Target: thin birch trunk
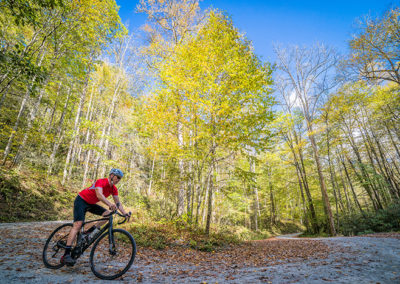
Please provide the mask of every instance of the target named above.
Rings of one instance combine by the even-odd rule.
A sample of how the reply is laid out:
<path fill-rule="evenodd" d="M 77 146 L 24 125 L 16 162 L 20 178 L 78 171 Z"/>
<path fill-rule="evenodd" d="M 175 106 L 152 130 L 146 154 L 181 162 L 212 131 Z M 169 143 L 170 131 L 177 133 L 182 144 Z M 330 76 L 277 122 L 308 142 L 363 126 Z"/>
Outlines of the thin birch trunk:
<path fill-rule="evenodd" d="M 271 227 L 276 224 L 276 211 L 275 204 L 273 187 L 272 180 L 272 169 L 270 169 L 268 170 L 269 182 L 268 180 L 269 186 L 269 192 L 271 205 L 270 208 L 270 223 Z"/>
<path fill-rule="evenodd" d="M 258 231 L 259 228 L 258 227 L 259 199 L 257 187 L 254 179 L 252 184 L 251 184 L 253 195 L 253 214 L 254 230 L 257 231 Z M 254 174 L 255 172 L 255 162 L 253 158 L 251 156 L 250 161 L 250 172 Z"/>
<path fill-rule="evenodd" d="M 211 173 L 208 191 L 208 204 L 207 217 L 205 231 L 206 235 L 209 235 L 210 231 L 211 221 L 213 210 L 212 203 L 213 205 L 213 198 L 215 170 L 215 144 L 214 140 L 212 144 L 211 155 Z"/>
<path fill-rule="evenodd" d="M 333 218 L 329 200 L 327 193 L 327 191 L 320 161 L 320 159 L 317 147 L 313 133 L 313 129 L 310 123 L 308 122 L 307 121 L 309 133 L 309 137 L 312 147 L 317 168 L 320 183 L 320 187 L 323 200 L 325 215 L 326 213 L 326 217 L 328 224 L 328 228 L 332 236 L 336 235 L 336 231 Z"/>
<path fill-rule="evenodd" d="M 358 208 L 363 215 L 364 215 L 364 213 L 362 209 L 361 205 L 358 199 L 357 195 L 355 191 L 348 171 L 343 157 L 340 157 L 340 160 L 343 166 L 347 180 L 349 183 L 350 188 L 353 196 L 353 198 Z"/>
<path fill-rule="evenodd" d="M 298 164 L 296 163 L 295 165 L 298 182 L 300 190 L 303 207 L 304 223 L 306 227 L 306 229 L 309 233 L 311 230 L 311 228 L 308 220 L 307 205 L 304 195 L 303 185 L 300 174 L 300 170 Z"/>
<path fill-rule="evenodd" d="M 178 164 L 179 170 L 179 186 L 178 197 L 177 212 L 178 216 L 182 215 L 184 211 L 185 187 L 184 174 L 184 162 L 182 158 L 179 158 Z M 183 138 L 183 126 L 181 120 L 181 110 L 179 106 L 177 106 L 177 114 L 178 118 L 177 125 L 177 130 L 178 144 L 179 148 L 183 150 L 184 143 Z"/>
<path fill-rule="evenodd" d="M 56 111 L 58 104 L 59 100 L 59 96 L 61 88 L 61 81 L 60 81 L 57 88 L 56 98 L 54 104 L 51 115 L 50 119 L 48 121 L 47 128 L 46 126 L 47 132 L 49 132 L 52 127 L 52 125 Z"/>
<path fill-rule="evenodd" d="M 11 133 L 4 151 L 2 164 L 4 165 L 9 154 L 11 150 L 11 148 L 15 135 L 16 131 L 17 132 L 22 115 L 25 109 L 26 104 L 33 89 L 33 87 L 37 77 L 37 75 L 34 75 L 25 93 L 25 95 L 21 103 L 19 112 L 16 119 L 13 129 Z M 43 61 L 46 52 L 43 49 L 39 61 L 37 65 L 40 67 Z"/>
<path fill-rule="evenodd" d="M 74 158 L 75 148 L 79 134 L 80 126 L 80 120 L 81 114 L 85 100 L 86 96 L 87 89 L 89 81 L 89 72 L 88 72 L 83 90 L 81 93 L 80 100 L 79 102 L 77 111 L 74 124 L 74 129 L 72 137 L 69 146 L 68 152 L 65 163 L 63 174 L 62 185 L 64 185 L 67 180 L 68 180 L 67 175 L 71 175 L 71 172 Z"/>
<path fill-rule="evenodd" d="M 151 172 L 150 174 L 149 181 L 149 185 L 147 189 L 146 194 L 148 197 L 151 196 L 152 188 L 153 177 L 154 171 L 155 161 L 156 157 L 154 155 L 152 162 Z"/>
<path fill-rule="evenodd" d="M 63 126 L 64 120 L 69 102 L 69 100 L 71 92 L 71 88 L 68 88 L 68 93 L 66 101 L 64 105 L 62 114 L 58 125 L 56 137 L 55 142 L 53 145 L 52 153 L 50 157 L 50 160 L 48 168 L 48 174 L 51 174 L 54 165 L 56 153 L 64 135 L 63 134 Z"/>
<path fill-rule="evenodd" d="M 23 154 L 23 151 L 28 138 L 28 135 L 30 132 L 38 110 L 44 93 L 43 89 L 39 92 L 40 94 L 33 108 L 31 109 L 30 114 L 24 136 L 22 141 L 16 153 L 13 163 L 16 165 L 19 163 Z"/>

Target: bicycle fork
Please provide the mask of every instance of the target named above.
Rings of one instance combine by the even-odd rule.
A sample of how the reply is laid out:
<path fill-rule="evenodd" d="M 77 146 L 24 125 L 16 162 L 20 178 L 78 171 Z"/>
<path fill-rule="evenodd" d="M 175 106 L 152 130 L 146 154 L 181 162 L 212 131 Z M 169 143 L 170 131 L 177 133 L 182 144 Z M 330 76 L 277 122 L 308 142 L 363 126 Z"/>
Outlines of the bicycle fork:
<path fill-rule="evenodd" d="M 112 256 L 116 255 L 115 245 L 113 231 L 113 219 L 114 218 L 110 217 L 109 226 L 109 252 Z"/>

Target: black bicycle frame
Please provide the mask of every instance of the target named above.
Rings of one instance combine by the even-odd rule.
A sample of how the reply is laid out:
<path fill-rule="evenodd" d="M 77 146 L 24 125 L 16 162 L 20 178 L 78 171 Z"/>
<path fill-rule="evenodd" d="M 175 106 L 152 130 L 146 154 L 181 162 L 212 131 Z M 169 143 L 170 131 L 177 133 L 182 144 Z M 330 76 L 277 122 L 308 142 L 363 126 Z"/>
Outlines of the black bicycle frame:
<path fill-rule="evenodd" d="M 74 253 L 76 253 L 75 258 L 79 258 L 84 252 L 84 251 L 92 245 L 107 229 L 109 229 L 109 230 L 110 238 L 112 238 L 112 229 L 110 229 L 109 228 L 112 228 L 113 222 L 113 214 L 109 214 L 111 215 L 107 218 L 103 218 L 90 221 L 83 224 L 81 229 L 83 232 L 84 225 L 95 222 L 106 220 L 108 220 L 108 223 L 99 231 L 95 237 L 89 240 L 89 242 L 85 243 L 81 242 L 83 241 L 83 236 L 82 232 L 79 232 L 77 237 L 78 239 L 81 243 L 75 247 L 78 248 L 78 251 Z"/>
<path fill-rule="evenodd" d="M 115 247 L 113 231 L 113 215 L 116 214 L 120 216 L 125 217 L 124 221 L 117 223 L 121 224 L 127 221 L 127 217 L 120 214 L 116 211 L 115 211 L 111 213 L 106 217 L 102 218 L 83 223 L 81 229 L 82 232 L 78 232 L 77 238 L 77 244 L 72 251 L 75 259 L 79 258 L 84 252 L 87 248 L 91 246 L 99 237 L 103 235 L 106 230 L 108 229 L 109 237 L 109 250 L 110 254 L 115 254 Z M 98 232 L 96 236 L 89 240 L 89 242 L 87 243 L 82 242 L 84 225 L 95 222 L 99 221 L 103 221 L 108 219 L 108 223 Z M 65 248 L 65 246 L 61 245 L 59 246 Z"/>

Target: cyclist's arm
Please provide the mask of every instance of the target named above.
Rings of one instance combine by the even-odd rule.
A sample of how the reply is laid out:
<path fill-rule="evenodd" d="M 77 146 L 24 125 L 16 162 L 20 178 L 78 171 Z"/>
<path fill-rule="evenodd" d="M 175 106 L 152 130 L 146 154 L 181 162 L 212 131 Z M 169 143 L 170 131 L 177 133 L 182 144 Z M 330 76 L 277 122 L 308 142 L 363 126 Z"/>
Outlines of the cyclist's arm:
<path fill-rule="evenodd" d="M 99 187 L 96 187 L 95 190 L 97 198 L 108 206 L 111 210 L 115 210 L 116 208 L 116 206 L 108 200 L 107 199 L 103 194 L 103 188 Z"/>
<path fill-rule="evenodd" d="M 122 214 L 127 215 L 127 213 L 124 209 L 121 203 L 120 202 L 119 197 L 117 195 L 113 195 L 113 198 L 115 203 L 117 207 L 117 209 L 119 209 Z"/>

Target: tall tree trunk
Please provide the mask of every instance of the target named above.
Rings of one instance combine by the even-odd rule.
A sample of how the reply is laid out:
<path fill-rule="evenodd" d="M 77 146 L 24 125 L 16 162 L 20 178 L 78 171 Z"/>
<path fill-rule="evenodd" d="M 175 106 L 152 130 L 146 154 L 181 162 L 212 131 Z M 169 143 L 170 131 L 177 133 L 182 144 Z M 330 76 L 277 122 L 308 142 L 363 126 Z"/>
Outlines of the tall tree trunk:
<path fill-rule="evenodd" d="M 14 165 L 18 165 L 18 164 L 22 158 L 24 148 L 28 138 L 28 135 L 31 131 L 32 125 L 36 117 L 37 112 L 40 106 L 41 101 L 43 96 L 44 91 L 43 89 L 39 92 L 39 96 L 37 100 L 35 105 L 32 107 L 28 120 L 27 127 L 26 127 L 24 136 L 20 145 L 17 151 L 13 161 Z"/>
<path fill-rule="evenodd" d="M 362 125 L 361 133 L 365 143 L 365 147 L 367 151 L 368 156 L 370 160 L 371 166 L 374 171 L 374 174 L 378 176 L 379 175 L 384 178 L 386 184 L 382 184 L 379 180 L 380 185 L 373 187 L 376 188 L 380 188 L 382 192 L 381 196 L 384 202 L 387 198 L 385 192 L 383 192 L 383 189 L 387 188 L 392 197 L 396 198 L 396 189 L 392 183 L 390 175 L 386 166 L 385 158 L 381 154 L 382 162 L 377 154 L 377 151 L 374 146 L 371 138 L 367 130 L 365 125 Z M 376 170 L 375 165 L 374 158 L 373 160 L 372 153 L 374 157 L 379 169 L 380 173 Z M 378 146 L 379 151 L 379 141 L 375 138 L 376 143 Z M 375 137 L 373 130 L 371 130 L 372 137 Z M 380 195 L 379 194 L 376 189 L 376 195 Z"/>
<path fill-rule="evenodd" d="M 207 208 L 208 196 L 210 189 L 210 185 L 211 181 L 210 180 L 212 177 L 212 173 L 209 173 L 209 175 L 207 181 L 206 188 L 205 186 L 204 196 L 202 210 L 202 221 L 201 225 L 206 224 L 206 215 L 208 207 Z"/>
<path fill-rule="evenodd" d="M 340 190 L 337 186 L 336 181 L 336 177 L 332 163 L 331 159 L 331 155 L 330 138 L 331 140 L 330 133 L 330 127 L 328 124 L 329 122 L 328 117 L 329 113 L 327 113 L 325 119 L 325 123 L 327 124 L 326 131 L 327 154 L 328 163 L 332 187 L 335 199 L 336 210 L 337 226 L 338 228 L 339 226 L 339 215 L 338 202 L 340 206 L 342 211 L 344 211 L 344 207 L 342 201 Z"/>
<path fill-rule="evenodd" d="M 182 158 L 179 158 L 178 164 L 179 172 L 179 181 L 178 202 L 177 206 L 178 212 L 178 216 L 182 215 L 184 211 L 185 190 L 184 171 L 184 162 Z M 184 146 L 183 135 L 183 126 L 181 120 L 181 110 L 179 106 L 177 106 L 177 114 L 178 118 L 177 125 L 177 130 L 178 144 L 181 150 Z"/>
<path fill-rule="evenodd" d="M 400 151 L 398 147 L 396 142 L 395 142 L 392 134 L 391 131 L 388 126 L 386 122 L 385 124 L 385 128 L 386 128 L 390 138 L 390 140 L 397 154 L 398 159 L 400 160 Z"/>
<path fill-rule="evenodd" d="M 56 134 L 56 137 L 53 146 L 52 153 L 50 157 L 50 160 L 47 172 L 51 175 L 53 167 L 54 166 L 55 158 L 59 146 L 62 140 L 63 136 L 63 127 L 64 119 L 66 114 L 70 96 L 71 92 L 71 88 L 68 88 L 67 97 L 66 101 L 64 105 L 63 110 L 58 126 Z"/>
<path fill-rule="evenodd" d="M 60 81 L 58 85 L 57 90 L 56 96 L 53 108 L 51 114 L 50 119 L 48 121 L 46 129 L 47 134 L 53 128 L 52 124 L 53 124 L 54 117 L 57 109 L 60 95 L 61 87 L 62 82 Z"/>
<path fill-rule="evenodd" d="M 305 199 L 304 194 L 303 184 L 301 179 L 299 165 L 296 163 L 295 165 L 298 182 L 301 196 L 303 213 L 304 223 L 306 227 L 307 232 L 311 232 L 311 228 L 308 219 L 308 211 L 307 204 Z"/>
<path fill-rule="evenodd" d="M 299 167 L 300 176 L 301 176 L 303 182 L 304 188 L 307 198 L 310 213 L 311 217 L 311 223 L 313 230 L 314 233 L 317 233 L 319 231 L 319 227 L 315 209 L 314 206 L 310 190 L 307 178 L 307 175 L 304 163 L 303 153 L 299 152 L 300 163 L 298 163 Z"/>
<path fill-rule="evenodd" d="M 346 200 L 346 204 L 347 212 L 351 213 L 352 211 L 352 205 L 351 205 L 347 190 L 347 188 L 345 180 L 343 176 L 343 174 L 342 170 L 340 166 L 339 158 L 337 157 L 336 156 L 337 164 L 339 169 L 339 173 L 342 185 Z"/>
<path fill-rule="evenodd" d="M 92 153 L 92 149 L 88 149 L 84 154 L 84 170 L 81 187 L 82 189 L 86 185 L 88 173 L 89 171 L 89 164 L 91 157 Z M 89 104 L 88 109 L 86 116 L 86 121 L 92 121 L 93 109 L 94 109 L 93 104 L 93 99 L 95 86 L 93 84 L 89 100 Z M 86 132 L 85 145 L 91 145 L 92 143 L 92 139 L 93 135 L 90 127 L 89 126 Z"/>
<path fill-rule="evenodd" d="M 199 182 L 199 187 L 197 199 L 196 215 L 195 222 L 196 227 L 200 226 L 199 225 L 199 216 L 201 216 L 200 209 L 203 202 L 203 198 L 202 197 L 206 194 L 204 193 L 208 190 L 208 186 L 209 180 L 208 182 L 209 176 L 208 174 L 206 178 L 206 179 L 204 182 L 204 183 Z"/>
<path fill-rule="evenodd" d="M 386 180 L 388 184 L 390 187 L 390 192 L 393 198 L 395 199 L 399 199 L 400 195 L 399 196 L 400 190 L 400 186 L 396 183 L 395 179 L 391 173 L 389 165 L 387 165 L 387 159 L 385 156 L 383 148 L 376 134 L 372 131 L 371 132 L 376 144 L 378 149 L 379 155 L 382 161 L 383 166 L 385 175 L 386 175 Z"/>
<path fill-rule="evenodd" d="M 193 174 L 192 170 L 193 170 L 192 164 L 193 162 L 191 161 L 189 162 L 188 163 L 188 172 L 189 174 L 188 179 L 188 183 L 186 191 L 186 202 L 187 206 L 186 207 L 188 218 L 189 224 L 191 221 L 192 210 L 191 203 L 192 205 L 191 201 L 193 198 L 192 192 L 193 192 L 194 183 Z"/>
<path fill-rule="evenodd" d="M 209 235 L 210 229 L 211 221 L 213 210 L 212 203 L 213 205 L 213 195 L 214 187 L 215 167 L 215 141 L 213 141 L 211 147 L 210 156 L 211 160 L 210 171 L 210 179 L 208 193 L 208 207 L 207 214 L 206 227 L 205 229 L 206 235 Z"/>
<path fill-rule="evenodd" d="M 353 197 L 354 200 L 361 213 L 364 215 L 364 213 L 360 204 L 358 198 L 356 194 L 348 171 L 343 157 L 341 156 L 340 155 L 340 159 L 343 166 L 344 172 L 345 170 L 346 177 L 349 183 Z"/>
<path fill-rule="evenodd" d="M 111 126 L 113 117 L 115 110 L 115 106 L 117 101 L 120 94 L 120 89 L 122 81 L 122 74 L 119 73 L 117 79 L 115 88 L 112 99 L 110 105 L 106 126 L 106 136 L 110 136 L 111 130 Z M 105 139 L 104 148 L 104 152 L 106 156 L 108 154 L 109 140 L 110 139 Z M 100 174 L 102 176 L 104 176 L 106 171 L 105 165 L 103 164 Z M 111 156 L 110 159 L 112 158 Z"/>
<path fill-rule="evenodd" d="M 36 81 L 37 75 L 34 75 L 25 93 L 25 95 L 21 102 L 20 108 L 12 131 L 10 135 L 6 146 L 4 151 L 2 164 L 4 165 L 11 150 L 11 148 L 14 138 L 19 126 L 20 120 L 25 109 L 25 107 L 31 93 L 32 93 L 35 81 Z M 41 52 L 40 58 L 38 61 L 38 67 L 40 67 L 41 66 L 46 52 L 43 49 Z"/>
<path fill-rule="evenodd" d="M 316 163 L 319 179 L 320 183 L 320 187 L 323 200 L 324 208 L 325 213 L 329 231 L 332 236 L 336 235 L 336 232 L 334 222 L 330 205 L 324 178 L 322 171 L 322 168 L 318 151 L 313 132 L 313 129 L 309 122 L 307 121 L 308 128 L 309 132 L 309 138 L 311 143 L 315 161 Z"/>
<path fill-rule="evenodd" d="M 212 208 L 213 200 L 214 182 L 214 170 L 213 170 L 211 174 L 210 179 L 208 190 L 207 215 L 205 231 L 206 235 L 209 235 L 210 231 L 211 220 L 213 211 L 213 206 Z M 214 169 L 214 162 L 212 162 L 212 168 Z"/>
<path fill-rule="evenodd" d="M 3 94 L 0 100 L 0 112 L 2 108 L 6 97 L 11 86 L 11 83 L 9 83 L 3 91 Z"/>
<path fill-rule="evenodd" d="M 74 158 L 73 152 L 74 148 L 75 144 L 76 145 L 79 134 L 80 124 L 80 120 L 82 111 L 86 96 L 87 89 L 89 81 L 89 71 L 86 77 L 86 81 L 82 90 L 75 119 L 74 126 L 73 134 L 69 145 L 68 152 L 65 163 L 63 174 L 62 185 L 64 185 L 67 180 L 69 172 L 72 167 L 73 162 L 72 164 L 71 162 Z"/>
<path fill-rule="evenodd" d="M 268 180 L 269 187 L 270 203 L 271 201 L 270 212 L 270 223 L 271 227 L 276 224 L 276 212 L 274 196 L 272 180 L 272 169 L 270 169 L 268 170 L 269 182 Z"/>
<path fill-rule="evenodd" d="M 254 230 L 257 231 L 258 231 L 258 225 L 259 205 L 259 199 L 258 192 L 256 184 L 256 182 L 253 177 L 252 180 L 252 182 L 250 186 L 251 186 L 251 190 L 253 194 L 253 218 Z M 250 162 L 249 160 L 250 166 L 250 171 L 254 178 L 255 170 L 255 162 L 253 157 L 250 157 Z"/>
<path fill-rule="evenodd" d="M 154 155 L 152 162 L 151 171 L 149 179 L 149 185 L 147 189 L 146 194 L 149 198 L 150 197 L 152 190 L 152 186 L 154 170 L 155 162 L 156 157 Z"/>
<path fill-rule="evenodd" d="M 301 181 L 298 181 L 303 183 L 307 199 L 307 205 L 308 203 L 307 209 L 310 215 L 312 230 L 313 233 L 318 233 L 319 229 L 316 213 L 314 207 L 312 198 L 307 179 L 307 175 L 304 163 L 303 153 L 302 147 L 300 147 L 300 143 L 298 135 L 295 129 L 292 129 L 293 136 L 293 140 L 289 137 L 287 137 L 289 141 L 289 146 L 293 155 L 296 168 L 298 168 L 298 174 L 300 175 Z M 294 143 L 298 151 L 295 150 Z"/>
<path fill-rule="evenodd" d="M 378 195 L 372 186 L 372 183 L 363 163 L 357 146 L 354 140 L 353 133 L 349 132 L 347 136 L 349 139 L 350 144 L 355 154 L 360 167 L 361 173 L 361 174 L 358 173 L 354 164 L 353 163 L 347 155 L 345 155 L 351 166 L 356 174 L 362 185 L 371 199 L 373 203 L 376 210 L 381 209 L 383 208 Z"/>

